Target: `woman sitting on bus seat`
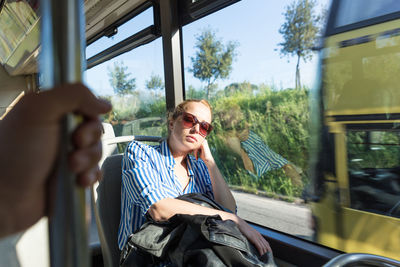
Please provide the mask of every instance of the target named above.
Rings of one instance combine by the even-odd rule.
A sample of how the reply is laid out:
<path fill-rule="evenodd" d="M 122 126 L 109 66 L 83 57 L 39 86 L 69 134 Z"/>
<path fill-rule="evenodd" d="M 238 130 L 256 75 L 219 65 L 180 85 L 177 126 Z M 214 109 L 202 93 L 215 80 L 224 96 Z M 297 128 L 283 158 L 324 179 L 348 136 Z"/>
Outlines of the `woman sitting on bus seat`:
<path fill-rule="evenodd" d="M 151 146 L 134 141 L 129 144 L 124 154 L 122 176 L 121 217 L 118 240 L 120 249 L 123 249 L 130 235 L 140 228 L 145 221 L 146 212 L 154 219 L 158 221 L 164 221 L 176 214 L 187 214 L 220 215 L 223 220 L 231 220 L 235 222 L 239 229 L 255 246 L 261 255 L 271 250 L 267 241 L 253 228 L 242 219 L 233 213 L 216 210 L 180 200 L 175 198 L 181 195 L 189 193 L 202 193 L 212 197 L 215 201 L 231 211 L 236 210 L 236 203 L 211 154 L 206 138 L 212 128 L 211 123 L 212 117 L 211 108 L 208 102 L 204 100 L 186 100 L 177 106 L 168 119 L 168 138 L 159 145 Z"/>

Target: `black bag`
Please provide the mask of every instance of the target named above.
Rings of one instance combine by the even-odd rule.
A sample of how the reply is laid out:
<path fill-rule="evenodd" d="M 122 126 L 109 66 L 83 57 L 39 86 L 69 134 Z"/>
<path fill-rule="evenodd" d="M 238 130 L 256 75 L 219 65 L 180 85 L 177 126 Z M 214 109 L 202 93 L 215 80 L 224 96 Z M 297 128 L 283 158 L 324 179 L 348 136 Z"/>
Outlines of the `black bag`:
<path fill-rule="evenodd" d="M 240 231 L 234 222 L 229 220 L 223 221 L 220 216 L 194 215 L 177 214 L 165 222 L 156 222 L 150 218 L 137 232 L 131 235 L 121 255 L 121 266 L 129 267 L 134 266 L 197 266 L 201 267 L 236 266 L 261 267 L 269 267 L 276 266 L 273 260 L 272 253 L 267 253 L 261 260 L 255 255 L 259 254 L 255 248 Z M 187 194 L 178 198 L 187 201 L 212 208 L 223 209 L 220 205 L 215 202 L 204 195 L 198 194 Z"/>

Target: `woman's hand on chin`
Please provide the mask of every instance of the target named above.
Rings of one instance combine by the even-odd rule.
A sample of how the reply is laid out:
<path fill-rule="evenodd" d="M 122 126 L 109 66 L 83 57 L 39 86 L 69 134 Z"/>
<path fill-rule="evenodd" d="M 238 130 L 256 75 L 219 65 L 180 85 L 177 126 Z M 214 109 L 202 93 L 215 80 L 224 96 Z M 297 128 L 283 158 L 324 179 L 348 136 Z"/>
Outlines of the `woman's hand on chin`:
<path fill-rule="evenodd" d="M 207 164 L 210 163 L 215 163 L 215 162 L 209 147 L 208 144 L 207 140 L 205 139 L 202 143 L 199 148 L 194 150 L 193 153 L 197 161 L 199 157 L 201 159 Z"/>

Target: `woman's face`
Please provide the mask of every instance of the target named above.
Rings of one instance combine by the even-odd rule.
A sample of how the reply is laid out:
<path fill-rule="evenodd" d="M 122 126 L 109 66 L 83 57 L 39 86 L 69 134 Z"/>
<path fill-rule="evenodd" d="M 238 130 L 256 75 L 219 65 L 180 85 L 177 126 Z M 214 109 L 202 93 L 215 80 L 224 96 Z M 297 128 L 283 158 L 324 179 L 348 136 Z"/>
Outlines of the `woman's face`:
<path fill-rule="evenodd" d="M 206 138 L 200 134 L 200 124 L 195 124 L 192 128 L 185 127 L 185 126 L 182 120 L 184 116 L 180 115 L 173 121 L 169 122 L 170 135 L 169 140 L 169 144 L 173 153 L 189 153 L 194 150 L 199 148 L 204 140 Z M 190 102 L 184 108 L 185 112 L 195 116 L 199 122 L 206 122 L 211 124 L 211 120 L 212 116 L 209 108 L 203 104 L 198 102 Z"/>

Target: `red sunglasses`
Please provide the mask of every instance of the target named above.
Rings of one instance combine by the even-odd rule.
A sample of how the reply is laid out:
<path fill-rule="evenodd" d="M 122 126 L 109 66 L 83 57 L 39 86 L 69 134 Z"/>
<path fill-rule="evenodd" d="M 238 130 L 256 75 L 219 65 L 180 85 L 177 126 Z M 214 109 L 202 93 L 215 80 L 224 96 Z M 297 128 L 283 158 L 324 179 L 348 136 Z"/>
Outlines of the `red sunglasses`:
<path fill-rule="evenodd" d="M 197 124 L 199 124 L 199 132 L 201 136 L 205 137 L 210 133 L 213 128 L 211 124 L 205 121 L 201 122 L 197 119 L 197 117 L 189 113 L 185 112 L 182 113 L 182 118 L 183 126 L 186 128 L 191 128 Z"/>

